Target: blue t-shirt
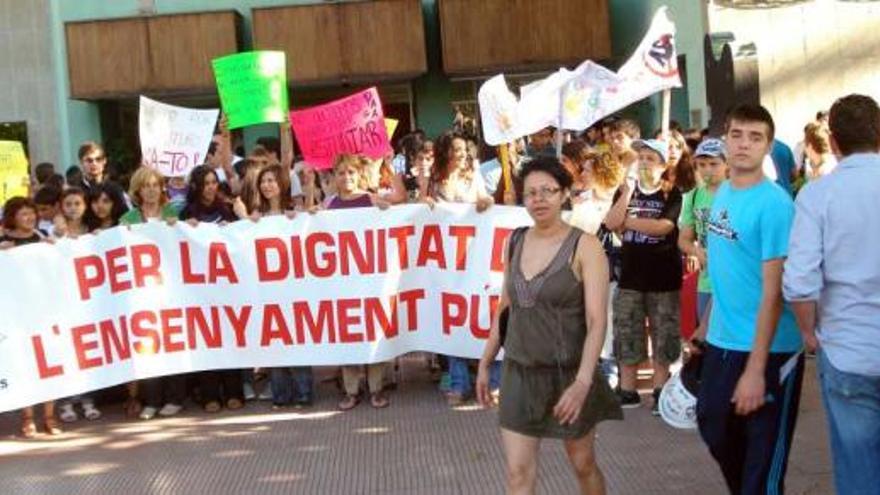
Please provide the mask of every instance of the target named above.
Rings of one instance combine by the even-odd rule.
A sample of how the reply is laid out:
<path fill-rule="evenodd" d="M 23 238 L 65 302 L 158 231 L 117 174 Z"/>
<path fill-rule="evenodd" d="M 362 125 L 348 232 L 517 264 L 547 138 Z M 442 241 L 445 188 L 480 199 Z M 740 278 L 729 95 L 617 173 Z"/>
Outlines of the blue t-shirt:
<path fill-rule="evenodd" d="M 786 191 L 790 194 L 792 194 L 791 174 L 796 167 L 796 164 L 793 153 L 790 147 L 778 139 L 774 139 L 770 154 L 777 172 L 777 177 L 776 182 Z"/>
<path fill-rule="evenodd" d="M 707 225 L 709 273 L 714 296 L 707 341 L 714 346 L 735 351 L 750 352 L 753 346 L 762 292 L 762 262 L 787 257 L 789 236 L 794 214 L 794 206 L 791 197 L 778 185 L 765 178 L 757 185 L 744 189 L 734 189 L 728 180 L 718 188 Z M 801 338 L 791 308 L 785 303 L 770 351 L 776 353 L 796 352 L 802 348 Z"/>

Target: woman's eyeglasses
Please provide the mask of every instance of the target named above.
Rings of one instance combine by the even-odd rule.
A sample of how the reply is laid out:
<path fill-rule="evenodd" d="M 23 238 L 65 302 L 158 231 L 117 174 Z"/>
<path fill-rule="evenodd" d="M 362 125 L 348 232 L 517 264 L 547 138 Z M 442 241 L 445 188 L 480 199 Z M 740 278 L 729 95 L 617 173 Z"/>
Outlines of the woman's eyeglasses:
<path fill-rule="evenodd" d="M 558 187 L 543 187 L 535 189 L 531 189 L 524 191 L 524 197 L 527 199 L 535 199 L 540 197 L 542 199 L 546 199 L 560 192 L 562 188 Z"/>

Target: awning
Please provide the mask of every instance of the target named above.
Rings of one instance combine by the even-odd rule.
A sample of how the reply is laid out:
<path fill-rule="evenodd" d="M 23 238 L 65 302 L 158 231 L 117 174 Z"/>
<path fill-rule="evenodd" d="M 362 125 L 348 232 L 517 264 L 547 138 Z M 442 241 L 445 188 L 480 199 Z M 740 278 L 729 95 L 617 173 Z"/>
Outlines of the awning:
<path fill-rule="evenodd" d="M 216 89 L 211 64 L 213 58 L 238 51 L 241 16 L 234 10 L 144 17 L 70 22 L 65 24 L 70 94 L 72 98 L 91 100 L 130 97 L 142 94 L 182 94 L 215 93 Z"/>
<path fill-rule="evenodd" d="M 424 26 L 421 0 L 374 0 L 366 2 L 349 2 L 264 8 L 253 9 L 253 34 L 255 49 L 280 50 L 287 52 L 288 81 L 295 86 L 325 84 L 339 84 L 410 79 L 427 72 Z"/>
<path fill-rule="evenodd" d="M 439 0 L 440 23 L 442 38 L 444 71 L 451 76 L 472 76 L 489 75 L 501 72 L 536 72 L 555 69 L 563 65 L 575 65 L 587 59 L 601 61 L 611 58 L 611 47 L 608 0 Z"/>

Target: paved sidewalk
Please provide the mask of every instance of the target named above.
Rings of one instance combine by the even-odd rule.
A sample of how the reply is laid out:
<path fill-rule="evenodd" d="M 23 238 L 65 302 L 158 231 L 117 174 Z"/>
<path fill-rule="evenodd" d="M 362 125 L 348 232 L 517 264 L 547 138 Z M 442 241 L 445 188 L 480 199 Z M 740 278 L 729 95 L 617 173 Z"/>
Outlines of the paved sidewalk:
<path fill-rule="evenodd" d="M 193 405 L 178 417 L 146 422 L 123 420 L 117 406 L 106 406 L 107 417 L 95 423 L 79 422 L 57 440 L 41 436 L 29 442 L 9 434 L 18 430 L 17 415 L 6 413 L 0 419 L 0 494 L 238 494 L 495 494 L 503 492 L 503 458 L 495 413 L 468 406 L 451 411 L 429 381 L 421 360 L 409 359 L 404 362 L 404 379 L 387 410 L 373 410 L 366 402 L 347 414 L 336 411 L 337 393 L 333 384 L 322 383 L 315 407 L 302 413 L 290 409 L 274 413 L 266 402 L 249 403 L 245 410 L 208 415 Z M 625 421 L 603 423 L 599 430 L 598 451 L 611 494 L 721 494 L 726 492 L 720 474 L 696 434 L 668 428 L 645 407 L 627 411 Z M 833 494 L 827 435 L 812 362 L 809 360 L 797 430 L 787 478 L 787 494 Z M 560 442 L 547 441 L 542 448 L 539 494 L 578 493 Z"/>

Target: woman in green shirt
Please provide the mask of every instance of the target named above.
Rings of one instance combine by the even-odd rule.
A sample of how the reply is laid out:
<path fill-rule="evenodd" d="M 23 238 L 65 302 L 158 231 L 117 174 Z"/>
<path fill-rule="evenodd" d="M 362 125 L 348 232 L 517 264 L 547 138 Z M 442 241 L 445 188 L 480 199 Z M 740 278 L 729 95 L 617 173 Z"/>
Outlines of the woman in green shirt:
<path fill-rule="evenodd" d="M 174 375 L 148 379 L 128 384 L 129 400 L 127 411 L 130 415 L 139 410 L 139 419 L 148 420 L 158 415 L 165 417 L 174 415 L 182 410 L 185 397 L 185 375 Z M 176 207 L 168 202 L 164 187 L 164 178 L 157 170 L 142 166 L 133 175 L 130 181 L 129 194 L 135 206 L 120 218 L 119 225 L 133 225 L 156 219 L 176 222 L 179 213 Z M 134 398 L 139 397 L 140 401 Z"/>
<path fill-rule="evenodd" d="M 143 223 L 151 219 L 176 220 L 179 214 L 178 208 L 173 204 L 169 202 L 164 189 L 164 178 L 157 170 L 146 167 L 140 167 L 133 175 L 130 181 L 129 194 L 135 206 L 120 218 L 119 225 L 131 225 Z"/>

